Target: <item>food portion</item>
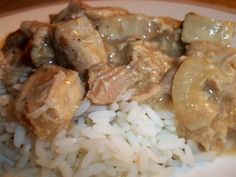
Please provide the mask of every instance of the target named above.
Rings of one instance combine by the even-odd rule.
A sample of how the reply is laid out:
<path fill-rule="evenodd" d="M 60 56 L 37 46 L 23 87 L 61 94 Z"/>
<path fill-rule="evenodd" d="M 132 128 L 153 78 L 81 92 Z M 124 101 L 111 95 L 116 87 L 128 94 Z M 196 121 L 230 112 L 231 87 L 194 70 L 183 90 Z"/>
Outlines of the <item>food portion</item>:
<path fill-rule="evenodd" d="M 123 57 L 128 59 L 129 64 L 121 66 L 115 67 L 101 67 L 101 65 L 95 68 L 90 69 L 89 82 L 90 88 L 87 95 L 93 103 L 100 104 L 109 104 L 115 101 L 119 95 L 130 89 L 134 90 L 133 97 L 132 99 L 142 103 L 155 96 L 159 92 L 161 88 L 159 84 L 163 78 L 172 67 L 174 67 L 176 60 L 172 58 L 160 51 L 154 46 L 149 42 L 141 40 L 133 40 L 128 42 L 125 50 L 125 54 Z"/>
<path fill-rule="evenodd" d="M 77 72 L 72 70 L 66 69 L 56 66 L 42 66 L 36 70 L 34 74 L 32 74 L 24 84 L 15 102 L 15 113 L 18 120 L 29 129 L 32 129 L 37 136 L 42 139 L 49 139 L 53 137 L 63 128 L 67 129 L 70 125 L 71 121 L 76 109 L 80 103 L 83 98 L 84 94 L 84 87 L 80 80 Z"/>
<path fill-rule="evenodd" d="M 21 30 L 17 30 L 9 35 L 8 36 L 5 41 L 5 43 L 1 50 L 1 65 L 0 63 L 1 69 L 1 76 L 0 76 L 3 87 L 6 86 L 10 86 L 18 83 L 22 77 L 27 76 L 31 73 L 32 69 L 31 65 L 30 67 L 29 56 L 27 47 L 28 45 L 29 39 Z"/>
<path fill-rule="evenodd" d="M 230 44 L 231 40 L 234 35 L 235 31 L 234 32 L 235 23 L 231 22 L 227 22 L 225 21 L 208 18 L 194 13 L 190 13 L 185 16 L 185 19 L 183 25 L 182 40 L 187 43 L 191 43 L 195 41 L 207 41 L 212 43 L 221 45 L 225 46 Z"/>
<path fill-rule="evenodd" d="M 122 66 L 114 68 L 97 66 L 96 68 L 92 68 L 90 71 L 89 79 L 88 84 L 89 82 L 89 90 L 87 94 L 87 96 L 93 103 L 98 104 L 110 104 L 114 102 L 117 98 L 129 88 L 133 87 L 138 79 L 138 74 L 133 67 L 129 66 Z"/>
<path fill-rule="evenodd" d="M 134 87 L 135 93 L 134 91 L 133 99 L 141 103 L 142 102 L 143 103 L 149 99 L 155 96 L 158 91 L 160 90 L 160 86 L 159 85 L 162 80 L 167 73 L 174 65 L 176 60 L 163 53 L 162 51 L 158 50 L 154 47 L 153 47 L 151 43 L 142 41 L 138 41 L 130 44 L 130 51 L 128 51 L 128 53 L 129 57 L 133 59 L 132 60 L 131 65 L 134 65 L 134 67 L 137 73 L 138 73 L 139 79 L 135 86 Z"/>
<path fill-rule="evenodd" d="M 99 33 L 103 38 L 105 45 L 107 49 L 108 57 L 108 61 L 110 65 L 116 65 L 117 62 L 118 64 L 125 59 L 123 57 L 123 50 L 126 49 L 127 41 L 138 39 L 151 42 L 151 45 L 157 49 L 162 51 L 171 57 L 178 57 L 182 55 L 184 50 L 184 47 L 180 39 L 180 22 L 176 20 L 168 18 L 156 17 L 151 17 L 140 14 L 127 14 L 125 15 L 114 15 L 108 18 L 103 19 L 103 18 L 93 22 L 97 28 Z"/>
<path fill-rule="evenodd" d="M 53 49 L 52 38 L 53 38 L 52 33 L 52 29 L 50 25 L 49 24 L 35 21 L 26 21 L 21 23 L 21 29 L 24 33 L 31 41 L 29 45 L 30 51 L 31 49 L 30 56 L 33 64 L 37 67 L 38 67 L 44 64 L 50 64 L 55 63 L 55 53 Z"/>
<path fill-rule="evenodd" d="M 236 50 L 233 48 L 229 48 L 201 42 L 197 42 L 190 45 L 188 54 L 178 70 L 174 78 L 172 90 L 172 96 L 174 105 L 174 109 L 176 112 L 176 119 L 180 128 L 180 132 L 184 133 L 184 136 L 189 137 L 200 143 L 207 150 L 215 150 L 222 148 L 225 143 L 228 130 L 232 127 L 230 120 L 235 120 L 235 106 L 234 99 L 235 101 L 234 86 L 235 88 Z M 205 48 L 209 46 L 207 51 Z"/>
<path fill-rule="evenodd" d="M 72 66 L 73 69 L 77 71 L 81 74 L 89 68 L 94 65 L 99 64 L 105 64 L 107 58 L 105 49 L 101 38 L 97 31 L 93 27 L 90 21 L 85 17 L 81 17 L 76 19 L 64 22 L 56 23 L 54 31 L 54 43 L 56 47 L 59 51 L 65 55 L 65 61 L 60 57 L 58 60 L 59 63 L 67 63 Z"/>
<path fill-rule="evenodd" d="M 175 167 L 183 165 L 194 166 L 198 159 L 206 154 L 208 158 L 228 147 L 229 136 L 235 140 L 236 122 L 236 82 L 236 48 L 229 47 L 234 35 L 235 23 L 205 17 L 191 12 L 181 21 L 167 17 L 153 17 L 142 14 L 132 13 L 124 9 L 116 7 L 92 7 L 79 1 L 73 0 L 67 7 L 57 14 L 51 16 L 51 23 L 35 21 L 23 21 L 18 30 L 8 35 L 0 52 L 0 174 L 5 176 L 17 174 L 22 177 L 34 176 L 71 177 L 135 177 L 170 176 L 174 171 Z"/>

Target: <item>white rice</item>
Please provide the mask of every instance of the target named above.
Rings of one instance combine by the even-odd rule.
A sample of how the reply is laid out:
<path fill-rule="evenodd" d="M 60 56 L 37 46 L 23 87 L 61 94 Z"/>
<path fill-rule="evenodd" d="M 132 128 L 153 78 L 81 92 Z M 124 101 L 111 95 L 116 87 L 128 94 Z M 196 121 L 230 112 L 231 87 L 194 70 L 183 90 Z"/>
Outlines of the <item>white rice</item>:
<path fill-rule="evenodd" d="M 64 161 L 60 163 L 58 167 L 61 172 L 62 176 L 65 177 L 73 177 L 73 170 L 70 166 L 68 162 L 65 160 Z"/>
<path fill-rule="evenodd" d="M 133 93 L 129 92 L 124 95 L 116 102 L 106 106 L 92 105 L 88 99 L 84 100 L 76 112 L 73 123 L 74 123 L 68 131 L 62 130 L 57 134 L 51 142 L 39 140 L 27 130 L 16 122 L 0 122 L 0 152 L 0 176 L 5 173 L 20 174 L 24 177 L 34 176 L 43 177 L 112 177 L 118 176 L 123 177 L 169 177 L 174 171 L 175 167 L 182 165 L 194 166 L 196 162 L 204 160 L 213 160 L 214 154 L 210 154 L 200 153 L 196 147 L 193 141 L 189 141 L 177 136 L 175 129 L 174 114 L 170 112 L 156 111 L 147 105 L 140 105 L 134 101 L 128 101 Z"/>
<path fill-rule="evenodd" d="M 81 104 L 77 110 L 75 114 L 75 116 L 80 116 L 81 115 L 89 109 L 90 105 L 90 101 L 88 99 L 84 99 Z"/>
<path fill-rule="evenodd" d="M 134 165 L 131 165 L 130 169 L 129 169 L 127 177 L 137 177 L 139 169 L 138 168 L 136 164 L 132 164 Z"/>
<path fill-rule="evenodd" d="M 18 125 L 15 130 L 14 135 L 14 144 L 18 149 L 23 143 L 25 138 L 25 134 L 26 132 L 25 128 L 20 125 Z"/>
<path fill-rule="evenodd" d="M 78 170 L 78 171 L 75 175 L 75 177 L 89 177 L 100 173 L 104 171 L 106 167 L 105 164 L 101 163 L 95 163 L 91 165 L 86 168 L 82 169 L 84 168 Z"/>

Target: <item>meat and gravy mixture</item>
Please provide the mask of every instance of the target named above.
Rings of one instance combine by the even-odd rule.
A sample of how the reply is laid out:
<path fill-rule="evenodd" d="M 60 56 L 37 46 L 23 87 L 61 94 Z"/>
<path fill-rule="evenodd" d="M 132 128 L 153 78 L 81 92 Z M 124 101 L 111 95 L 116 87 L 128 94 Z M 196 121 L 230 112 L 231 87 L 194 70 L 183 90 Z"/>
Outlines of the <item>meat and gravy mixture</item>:
<path fill-rule="evenodd" d="M 140 14 L 131 13 L 124 9 L 113 7 L 91 7 L 77 0 L 74 0 L 63 10 L 59 14 L 51 15 L 50 23 L 35 21 L 24 21 L 18 30 L 8 35 L 0 52 L 1 65 L 0 76 L 1 87 L 6 88 L 8 93 L 12 95 L 8 109 L 10 114 L 23 125 L 34 132 L 40 139 L 51 139 L 63 128 L 68 128 L 75 111 L 82 99 L 86 97 L 95 104 L 102 105 L 111 104 L 122 94 L 128 90 L 133 90 L 132 100 L 149 104 L 155 109 L 167 109 L 175 113 L 178 131 L 180 135 L 197 142 L 206 150 L 219 150 L 223 147 L 229 133 L 236 130 L 236 49 L 229 46 L 234 34 L 235 23 L 212 19 L 191 12 L 181 21 L 166 17 L 153 17 Z M 16 86 L 20 83 L 24 83 L 21 89 Z"/>

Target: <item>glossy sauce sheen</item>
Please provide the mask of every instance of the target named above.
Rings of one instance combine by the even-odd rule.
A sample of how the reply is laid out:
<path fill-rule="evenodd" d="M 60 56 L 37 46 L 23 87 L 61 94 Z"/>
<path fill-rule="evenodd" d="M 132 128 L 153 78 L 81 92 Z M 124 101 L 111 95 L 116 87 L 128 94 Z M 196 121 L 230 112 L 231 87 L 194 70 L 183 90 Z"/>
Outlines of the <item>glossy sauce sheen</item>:
<path fill-rule="evenodd" d="M 153 19 L 147 20 L 148 17 L 132 15 L 126 15 L 124 16 L 117 16 L 108 18 L 101 21 L 98 26 L 99 26 L 98 32 L 99 30 L 99 32 L 103 38 L 107 38 L 109 40 L 123 40 L 127 38 L 129 36 L 138 36 L 144 38 L 151 37 L 154 32 L 155 34 L 158 29 L 158 25 L 152 20 Z"/>

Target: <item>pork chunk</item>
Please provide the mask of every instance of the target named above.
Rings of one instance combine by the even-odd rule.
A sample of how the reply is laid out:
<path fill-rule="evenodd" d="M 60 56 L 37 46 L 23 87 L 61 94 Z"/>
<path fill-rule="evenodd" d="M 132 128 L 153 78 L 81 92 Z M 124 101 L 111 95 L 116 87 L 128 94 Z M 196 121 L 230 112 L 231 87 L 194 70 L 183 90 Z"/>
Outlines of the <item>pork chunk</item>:
<path fill-rule="evenodd" d="M 55 62 L 55 55 L 53 47 L 52 38 L 52 26 L 48 24 L 36 21 L 25 21 L 21 23 L 21 29 L 30 39 L 31 40 L 30 45 L 31 46 L 30 51 L 30 56 L 33 64 L 37 67 L 38 67 L 44 64 L 54 64 Z"/>
<path fill-rule="evenodd" d="M 118 15 L 124 15 L 129 13 L 128 11 L 122 8 L 116 7 L 92 7 L 86 4 L 85 4 L 80 0 L 71 0 L 68 6 L 60 12 L 59 13 L 59 14 L 49 16 L 51 17 L 51 22 L 53 23 L 57 23 L 61 21 L 66 21 L 84 16 L 87 16 L 89 19 L 94 21 L 98 20 L 102 18 L 107 18 L 111 16 Z"/>
<path fill-rule="evenodd" d="M 16 31 L 8 35 L 4 44 L 0 52 L 2 54 L 0 66 L 1 68 L 1 78 L 0 78 L 3 83 L 8 86 L 11 86 L 20 82 L 22 77 L 26 76 L 30 73 L 32 69 L 30 65 L 31 62 L 27 52 L 28 45 L 29 39 L 24 33 L 23 31 L 19 30 Z"/>
<path fill-rule="evenodd" d="M 132 60 L 130 64 L 135 70 L 138 73 L 139 79 L 135 86 L 135 92 L 132 98 L 139 102 L 144 102 L 153 97 L 158 93 L 160 92 L 161 88 L 160 83 L 171 67 L 175 64 L 176 60 L 169 57 L 168 56 L 151 45 L 151 43 L 144 41 L 135 41 L 137 42 L 132 42 L 130 43 L 128 55 Z"/>
<path fill-rule="evenodd" d="M 90 69 L 89 85 L 89 89 L 90 88 L 87 94 L 87 96 L 93 103 L 98 104 L 109 104 L 115 101 L 119 95 L 123 93 L 129 88 L 133 87 L 135 83 L 138 79 L 138 74 L 134 69 L 129 66 L 122 66 L 114 68 L 99 66 Z"/>
<path fill-rule="evenodd" d="M 84 88 L 78 76 L 78 73 L 74 71 L 56 66 L 49 66 L 51 65 L 38 68 L 34 74 L 30 76 L 30 77 L 23 86 L 23 87 L 16 101 L 15 106 L 15 113 L 18 120 L 27 127 L 33 130 L 33 131 L 39 138 L 44 139 L 49 139 L 53 137 L 63 128 L 68 128 L 71 120 L 76 109 L 84 95 Z"/>
<path fill-rule="evenodd" d="M 72 65 L 72 67 L 80 73 L 84 73 L 88 68 L 99 63 L 106 63 L 107 59 L 106 53 L 102 39 L 98 33 L 93 27 L 90 21 L 86 17 L 82 17 L 76 19 L 56 24 L 55 31 L 55 41 L 57 48 L 65 54 L 67 62 Z M 61 63 L 61 61 L 58 62 Z"/>
<path fill-rule="evenodd" d="M 87 95 L 94 103 L 99 104 L 106 104 L 114 102 L 118 96 L 128 89 L 134 89 L 133 99 L 139 102 L 144 102 L 153 97 L 157 94 L 161 92 L 161 88 L 160 83 L 161 81 L 176 61 L 159 51 L 152 47 L 150 43 L 139 40 L 128 43 L 130 44 L 127 47 L 127 53 L 126 57 L 131 59 L 129 64 L 117 67 L 98 67 L 90 71 L 89 80 L 89 91 Z"/>
<path fill-rule="evenodd" d="M 52 32 L 50 26 L 41 26 L 40 25 L 33 35 L 32 41 L 31 58 L 32 61 L 35 66 L 38 67 L 44 64 L 53 64 L 55 63 L 54 56 L 55 56 L 53 48 L 52 39 Z"/>
<path fill-rule="evenodd" d="M 84 16 L 84 13 L 85 9 L 89 8 L 89 6 L 81 2 L 83 1 L 80 0 L 71 0 L 69 4 L 66 8 L 62 10 L 57 14 L 50 15 L 50 19 L 51 23 L 57 23 L 62 21 L 66 21 Z"/>

